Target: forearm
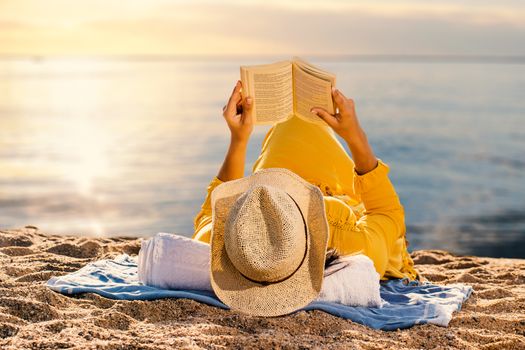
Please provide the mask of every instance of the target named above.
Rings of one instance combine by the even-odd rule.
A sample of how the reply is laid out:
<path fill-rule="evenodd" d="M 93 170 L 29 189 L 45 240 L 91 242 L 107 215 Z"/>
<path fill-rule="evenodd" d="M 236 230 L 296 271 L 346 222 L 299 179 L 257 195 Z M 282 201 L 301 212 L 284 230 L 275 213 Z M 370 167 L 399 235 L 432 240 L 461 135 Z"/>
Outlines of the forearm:
<path fill-rule="evenodd" d="M 355 164 L 355 171 L 360 175 L 366 174 L 377 167 L 378 161 L 376 157 L 373 152 L 372 148 L 369 143 L 366 135 L 363 130 L 358 126 L 354 133 L 351 137 L 344 138 L 351 152 L 353 160 Z"/>
<path fill-rule="evenodd" d="M 350 149 L 355 165 L 355 170 L 358 175 L 355 180 L 355 190 L 359 193 L 368 213 L 382 213 L 403 210 L 396 192 L 387 175 L 389 168 L 384 164 L 380 168 L 378 160 L 374 154 L 372 149 L 363 130 L 358 126 L 353 136 L 346 141 Z"/>
<path fill-rule="evenodd" d="M 231 137 L 230 144 L 226 156 L 217 176 L 219 180 L 224 182 L 242 178 L 244 175 L 245 162 L 247 145 L 247 141 L 238 139 Z"/>
<path fill-rule="evenodd" d="M 403 210 L 397 194 L 388 176 L 389 167 L 376 158 L 364 132 L 360 127 L 357 127 L 352 137 L 347 139 L 346 141 L 351 151 L 355 166 L 355 170 L 357 174 L 354 179 L 354 184 L 355 190 L 360 196 L 366 208 L 367 214 L 381 214 L 392 218 L 394 223 L 401 227 L 403 224 Z"/>

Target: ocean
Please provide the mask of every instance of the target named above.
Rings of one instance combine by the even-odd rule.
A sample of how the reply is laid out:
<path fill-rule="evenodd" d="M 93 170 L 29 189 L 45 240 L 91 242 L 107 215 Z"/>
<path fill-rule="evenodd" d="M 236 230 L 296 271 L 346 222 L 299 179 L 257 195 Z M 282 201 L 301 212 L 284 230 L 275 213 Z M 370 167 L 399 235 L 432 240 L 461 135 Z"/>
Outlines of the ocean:
<path fill-rule="evenodd" d="M 270 63 L 283 57 L 257 59 L 244 57 L 183 59 L 171 58 L 156 59 L 134 58 L 113 59 L 56 57 L 52 58 L 0 58 L 0 228 L 14 228 L 32 224 L 49 233 L 106 236 L 150 236 L 158 232 L 172 232 L 192 236 L 193 219 L 203 201 L 209 181 L 217 174 L 228 145 L 229 133 L 222 117 L 222 109 L 239 75 L 239 65 Z M 479 60 L 368 58 L 304 58 L 336 74 L 339 88 L 356 102 L 358 116 L 378 157 L 391 166 L 390 175 L 405 208 L 409 249 L 443 249 L 459 254 L 525 258 L 525 65 L 523 61 Z M 268 126 L 256 126 L 248 149 L 246 175 L 250 172 Z"/>

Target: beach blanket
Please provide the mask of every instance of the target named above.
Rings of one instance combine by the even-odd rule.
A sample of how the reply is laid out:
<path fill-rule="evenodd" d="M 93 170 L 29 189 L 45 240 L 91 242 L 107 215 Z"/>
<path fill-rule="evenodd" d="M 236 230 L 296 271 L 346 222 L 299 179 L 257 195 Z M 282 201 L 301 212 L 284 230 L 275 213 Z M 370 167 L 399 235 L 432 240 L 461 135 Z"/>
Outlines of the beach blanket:
<path fill-rule="evenodd" d="M 453 312 L 461 309 L 461 304 L 472 294 L 472 288 L 466 285 L 458 284 L 443 286 L 433 284 L 426 282 L 410 281 L 406 279 L 395 279 L 387 281 L 381 281 L 380 294 L 383 301 L 382 307 L 353 307 L 331 302 L 315 301 L 301 310 L 320 310 L 336 316 L 351 320 L 375 329 L 392 330 L 408 328 L 418 324 L 430 323 L 446 327 L 451 320 Z M 103 259 L 89 263 L 78 271 L 62 276 L 52 278 L 47 281 L 46 285 L 53 290 L 67 295 L 90 292 L 112 299 L 127 300 L 150 300 L 164 298 L 186 298 L 225 309 L 229 309 L 212 292 L 193 290 L 176 290 L 162 289 L 145 285 L 138 280 L 137 258 L 122 254 L 113 259 Z"/>

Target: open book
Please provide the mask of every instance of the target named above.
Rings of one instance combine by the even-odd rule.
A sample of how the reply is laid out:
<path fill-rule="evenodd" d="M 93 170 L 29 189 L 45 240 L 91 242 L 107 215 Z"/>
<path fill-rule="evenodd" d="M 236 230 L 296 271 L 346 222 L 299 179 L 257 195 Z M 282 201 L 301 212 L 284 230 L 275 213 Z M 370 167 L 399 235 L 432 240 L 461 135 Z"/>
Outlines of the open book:
<path fill-rule="evenodd" d="M 322 70 L 296 57 L 289 61 L 283 61 L 272 64 L 240 67 L 244 96 L 252 96 L 254 103 L 254 124 L 272 124 L 284 121 L 295 115 L 307 121 L 326 126 L 325 122 L 318 116 L 310 112 L 311 107 L 322 107 L 332 114 L 335 114 L 335 106 L 332 97 L 331 90 L 335 85 L 336 78 L 334 74 Z"/>

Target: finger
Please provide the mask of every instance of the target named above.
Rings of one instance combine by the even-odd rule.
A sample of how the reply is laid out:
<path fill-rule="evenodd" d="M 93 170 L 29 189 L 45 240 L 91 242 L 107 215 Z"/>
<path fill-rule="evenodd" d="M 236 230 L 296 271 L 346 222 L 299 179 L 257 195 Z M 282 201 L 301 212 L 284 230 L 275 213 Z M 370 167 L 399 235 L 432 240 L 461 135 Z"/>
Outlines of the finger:
<path fill-rule="evenodd" d="M 311 109 L 311 112 L 315 114 L 325 121 L 328 125 L 332 126 L 336 120 L 337 118 L 329 113 L 324 109 L 320 107 L 315 107 Z"/>
<path fill-rule="evenodd" d="M 355 109 L 355 105 L 354 100 L 345 96 L 340 90 L 336 89 L 336 94 L 340 96 L 341 96 L 342 100 L 343 106 L 346 111 Z"/>
<path fill-rule="evenodd" d="M 250 123 L 253 121 L 252 117 L 253 111 L 253 99 L 249 96 L 248 96 L 242 100 L 242 113 L 243 119 L 246 123 Z"/>
<path fill-rule="evenodd" d="M 335 92 L 339 95 L 344 99 L 346 100 L 348 99 L 339 89 L 335 89 Z"/>
<path fill-rule="evenodd" d="M 242 106 L 242 101 L 243 103 L 242 99 L 238 101 L 236 105 L 237 114 L 241 114 L 243 109 Z"/>
<path fill-rule="evenodd" d="M 226 110 L 223 112 L 230 114 L 236 113 L 237 109 L 237 103 L 241 100 L 241 96 L 240 92 L 241 88 L 241 82 L 239 81 L 238 80 L 233 90 L 229 100 L 227 104 Z"/>
<path fill-rule="evenodd" d="M 345 104 L 346 100 L 346 98 L 338 89 L 334 88 L 332 88 L 332 94 L 334 101 L 339 109 L 339 110 L 344 111 L 346 108 Z"/>

